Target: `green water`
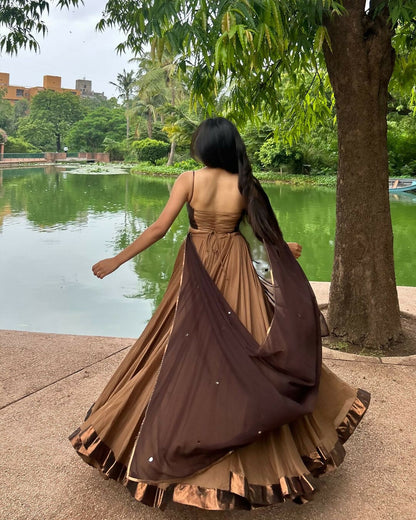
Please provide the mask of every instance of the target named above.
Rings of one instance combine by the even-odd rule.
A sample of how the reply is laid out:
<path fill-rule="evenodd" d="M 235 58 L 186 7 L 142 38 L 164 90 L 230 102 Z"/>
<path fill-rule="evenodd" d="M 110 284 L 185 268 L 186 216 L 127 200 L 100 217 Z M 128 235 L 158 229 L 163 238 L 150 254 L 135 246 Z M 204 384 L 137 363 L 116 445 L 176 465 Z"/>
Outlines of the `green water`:
<path fill-rule="evenodd" d="M 187 232 L 188 224 L 185 212 L 181 213 L 165 238 L 103 280 L 96 279 L 91 272 L 91 265 L 103 258 L 115 255 L 158 217 L 168 196 L 173 180 L 130 175 L 85 175 L 66 173 L 53 167 L 0 170 L 0 285 L 1 295 L 0 328 L 21 330 L 130 337 L 138 336 L 165 292 L 176 253 Z M 329 281 L 331 274 L 335 225 L 335 191 L 324 188 L 298 188 L 286 185 L 267 185 L 267 190 L 287 241 L 299 241 L 303 246 L 301 264 L 310 280 Z M 414 267 L 416 244 L 414 237 L 416 226 L 416 194 L 391 201 L 395 243 L 397 285 L 416 285 L 416 271 Z M 253 254 L 261 259 L 262 252 L 255 240 L 251 239 Z"/>

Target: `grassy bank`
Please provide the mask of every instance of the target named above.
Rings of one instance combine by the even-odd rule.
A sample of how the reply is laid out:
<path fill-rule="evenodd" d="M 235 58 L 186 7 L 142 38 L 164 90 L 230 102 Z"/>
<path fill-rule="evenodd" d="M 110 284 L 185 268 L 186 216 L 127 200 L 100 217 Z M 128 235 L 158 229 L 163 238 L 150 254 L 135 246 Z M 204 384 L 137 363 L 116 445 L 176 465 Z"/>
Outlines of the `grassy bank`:
<path fill-rule="evenodd" d="M 291 184 L 299 186 L 307 185 L 312 186 L 317 186 L 336 187 L 336 175 L 298 175 L 268 171 L 254 171 L 254 174 L 260 181 L 270 183 L 280 183 Z M 173 166 L 169 167 L 164 165 L 160 166 L 152 165 L 148 163 L 139 163 L 132 166 L 130 172 L 137 174 L 143 174 L 167 177 L 175 177 L 186 170 L 182 167 Z"/>

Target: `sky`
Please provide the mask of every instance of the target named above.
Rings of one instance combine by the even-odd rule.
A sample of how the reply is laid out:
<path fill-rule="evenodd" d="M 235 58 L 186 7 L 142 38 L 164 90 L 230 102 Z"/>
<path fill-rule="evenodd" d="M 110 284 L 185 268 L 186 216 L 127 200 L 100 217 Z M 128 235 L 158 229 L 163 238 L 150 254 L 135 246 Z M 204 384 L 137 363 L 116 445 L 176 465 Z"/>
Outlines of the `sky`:
<path fill-rule="evenodd" d="M 29 87 L 43 85 L 43 75 L 62 76 L 62 88 L 75 88 L 76 79 L 88 79 L 92 81 L 92 89 L 96 92 L 103 92 L 108 97 L 117 96 L 117 90 L 108 82 L 116 80 L 117 74 L 124 70 L 134 70 L 134 64 L 127 61 L 133 56 L 129 54 L 118 55 L 114 49 L 123 39 L 123 35 L 114 29 L 107 29 L 103 32 L 97 32 L 95 28 L 106 2 L 102 0 L 85 0 L 85 5 L 78 8 L 65 9 L 61 10 L 51 6 L 49 16 L 45 15 L 43 18 L 49 30 L 44 38 L 40 35 L 36 38 L 40 45 L 40 49 L 38 53 L 22 50 L 15 56 L 0 55 L 0 72 L 10 73 L 10 85 Z"/>

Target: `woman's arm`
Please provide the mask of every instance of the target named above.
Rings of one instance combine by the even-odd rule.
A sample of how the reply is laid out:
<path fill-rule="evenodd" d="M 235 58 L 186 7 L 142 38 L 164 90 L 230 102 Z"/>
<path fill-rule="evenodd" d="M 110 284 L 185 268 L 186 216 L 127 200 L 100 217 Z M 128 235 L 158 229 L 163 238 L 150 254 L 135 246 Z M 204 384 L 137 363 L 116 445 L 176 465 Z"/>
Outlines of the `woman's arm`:
<path fill-rule="evenodd" d="M 300 257 L 301 255 L 302 250 L 302 246 L 300 244 L 292 242 L 287 242 L 288 245 L 292 253 L 296 259 Z"/>
<path fill-rule="evenodd" d="M 116 256 L 102 260 L 95 264 L 92 268 L 94 275 L 101 279 L 115 270 L 121 265 L 143 251 L 154 243 L 163 238 L 189 197 L 192 185 L 192 172 L 185 172 L 178 177 L 172 189 L 168 202 L 157 220 L 142 233 L 139 237 Z"/>

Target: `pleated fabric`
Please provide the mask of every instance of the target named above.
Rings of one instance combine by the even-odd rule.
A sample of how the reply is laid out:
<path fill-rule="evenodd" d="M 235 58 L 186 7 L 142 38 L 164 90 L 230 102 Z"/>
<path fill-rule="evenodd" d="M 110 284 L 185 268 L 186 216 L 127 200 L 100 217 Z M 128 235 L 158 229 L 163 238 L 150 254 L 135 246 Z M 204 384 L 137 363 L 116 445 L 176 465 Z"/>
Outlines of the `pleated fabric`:
<path fill-rule="evenodd" d="M 245 238 L 236 230 L 240 214 L 212 214 L 195 210 L 192 215 L 198 229 L 192 228 L 178 255 L 166 294 L 144 331 L 99 396 L 85 421 L 70 437 L 73 446 L 85 461 L 126 486 L 137 500 L 154 507 L 164 507 L 170 500 L 207 509 L 249 509 L 288 500 L 305 503 L 314 492 L 307 475 L 318 476 L 338 466 L 344 458 L 343 444 L 354 430 L 369 405 L 369 393 L 347 385 L 321 363 L 320 348 L 319 314 L 312 291 L 299 266 L 284 243 L 268 251 L 274 277 L 274 306 L 270 301 L 253 265 Z"/>

